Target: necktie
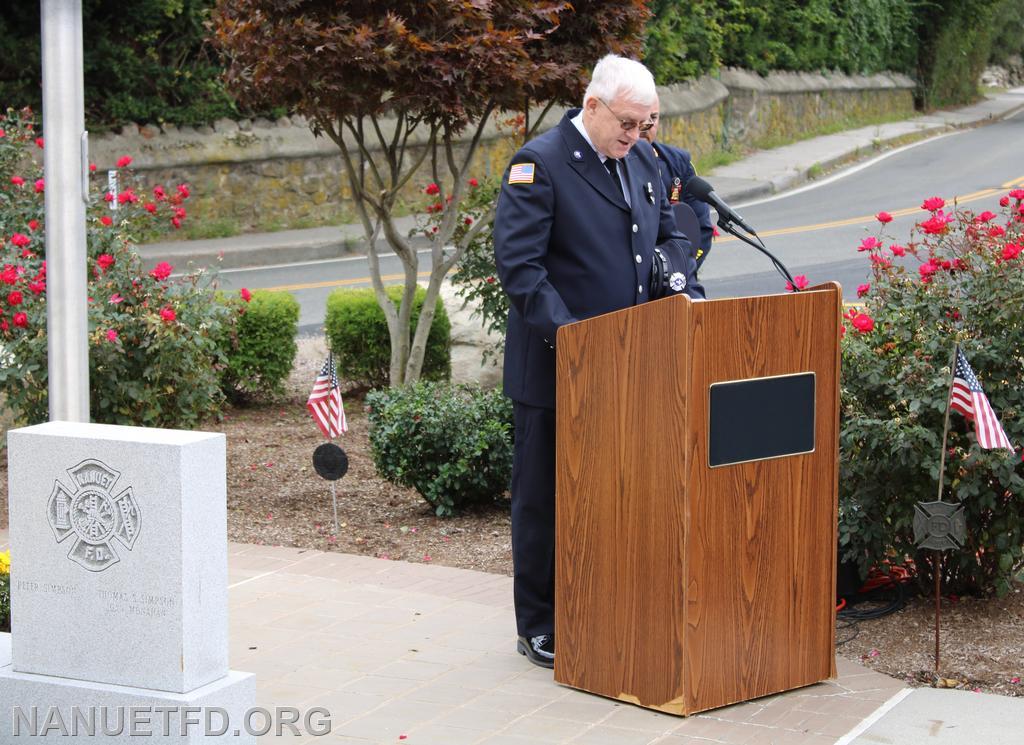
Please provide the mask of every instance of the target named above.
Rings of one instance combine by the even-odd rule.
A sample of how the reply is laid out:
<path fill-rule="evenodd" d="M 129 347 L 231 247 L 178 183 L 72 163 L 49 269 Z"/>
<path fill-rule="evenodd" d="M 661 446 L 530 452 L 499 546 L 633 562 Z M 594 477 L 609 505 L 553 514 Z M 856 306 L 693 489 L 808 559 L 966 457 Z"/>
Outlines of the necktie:
<path fill-rule="evenodd" d="M 622 194 L 627 204 L 631 204 L 627 191 L 624 187 L 618 171 L 619 160 L 606 157 L 604 165 L 610 174 L 618 192 Z"/>
<path fill-rule="evenodd" d="M 621 185 L 618 173 L 618 163 L 617 159 L 609 158 L 605 158 L 604 165 L 614 181 L 621 189 Z"/>

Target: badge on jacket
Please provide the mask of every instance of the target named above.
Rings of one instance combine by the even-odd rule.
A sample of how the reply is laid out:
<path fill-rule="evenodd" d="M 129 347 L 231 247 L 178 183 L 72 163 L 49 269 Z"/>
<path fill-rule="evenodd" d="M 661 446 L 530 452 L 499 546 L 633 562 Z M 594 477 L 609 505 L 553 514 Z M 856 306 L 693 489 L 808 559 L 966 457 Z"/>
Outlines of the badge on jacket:
<path fill-rule="evenodd" d="M 672 187 L 669 200 L 671 204 L 677 204 L 680 200 L 682 186 L 680 177 L 675 177 L 672 183 Z"/>

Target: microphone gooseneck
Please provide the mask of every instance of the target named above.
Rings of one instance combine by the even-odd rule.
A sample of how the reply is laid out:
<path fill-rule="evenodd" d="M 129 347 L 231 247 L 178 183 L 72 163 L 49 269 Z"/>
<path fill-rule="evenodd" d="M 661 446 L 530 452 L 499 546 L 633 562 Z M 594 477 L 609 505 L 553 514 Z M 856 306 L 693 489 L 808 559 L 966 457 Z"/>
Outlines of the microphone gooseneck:
<path fill-rule="evenodd" d="M 715 193 L 711 184 L 698 176 L 692 176 L 685 185 L 686 191 L 699 200 L 714 208 L 718 214 L 718 226 L 727 232 L 761 252 L 769 258 L 778 272 L 789 282 L 794 291 L 799 291 L 795 281 L 785 265 L 766 248 L 754 229 L 749 226 L 740 215 Z M 736 229 L 737 225 L 755 238 L 756 242 Z"/>

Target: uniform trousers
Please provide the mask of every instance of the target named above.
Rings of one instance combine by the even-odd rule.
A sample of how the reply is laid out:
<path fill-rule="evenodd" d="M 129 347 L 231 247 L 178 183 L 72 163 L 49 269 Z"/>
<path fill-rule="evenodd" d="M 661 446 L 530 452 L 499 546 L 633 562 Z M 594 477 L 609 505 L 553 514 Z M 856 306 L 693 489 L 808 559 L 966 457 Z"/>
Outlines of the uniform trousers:
<path fill-rule="evenodd" d="M 555 457 L 555 410 L 536 407 L 513 401 L 515 437 L 511 491 L 512 541 L 514 572 L 514 601 L 518 635 L 528 638 L 544 634 L 552 634 L 554 629 Z"/>

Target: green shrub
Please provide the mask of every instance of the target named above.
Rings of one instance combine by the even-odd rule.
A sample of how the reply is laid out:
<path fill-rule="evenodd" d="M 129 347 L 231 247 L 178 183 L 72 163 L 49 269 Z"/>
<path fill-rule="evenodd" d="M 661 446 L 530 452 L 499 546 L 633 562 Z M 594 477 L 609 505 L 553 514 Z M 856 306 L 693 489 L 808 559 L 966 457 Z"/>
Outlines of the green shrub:
<path fill-rule="evenodd" d="M 415 488 L 434 508 L 438 516 L 451 516 L 466 505 L 490 501 L 502 495 L 510 484 L 512 461 L 512 402 L 497 391 L 484 391 L 474 387 L 422 382 L 406 387 L 371 391 L 366 399 L 374 463 L 381 477 L 400 485 Z"/>
<path fill-rule="evenodd" d="M 385 317 L 372 289 L 342 289 L 335 291 L 328 297 L 325 330 L 330 346 L 334 353 L 339 377 L 367 388 L 387 386 L 390 381 L 390 340 Z M 450 378 L 450 322 L 442 301 L 438 298 L 432 325 L 428 337 L 421 377 L 426 380 L 446 380 Z M 417 288 L 410 320 L 410 333 L 414 332 L 425 295 L 424 288 Z M 387 288 L 388 296 L 397 304 L 402 292 L 400 285 Z"/>
<path fill-rule="evenodd" d="M 90 415 L 95 422 L 163 427 L 190 427 L 219 412 L 223 397 L 218 384 L 223 358 L 216 342 L 235 317 L 215 296 L 212 273 L 201 272 L 176 279 L 169 277 L 174 268 L 163 262 L 154 267 L 144 266 L 133 247 L 136 237 L 151 230 L 154 222 L 184 220 L 188 187 L 182 184 L 169 196 L 160 186 L 152 197 L 132 190 L 130 175 L 123 167 L 119 209 L 112 212 L 96 183 L 92 187 L 86 225 Z M 9 111 L 0 120 L 4 135 L 0 142 L 0 256 L 0 385 L 7 407 L 17 422 L 36 423 L 47 419 L 47 357 L 44 186 L 40 165 L 26 153 L 37 146 L 30 112 Z"/>
<path fill-rule="evenodd" d="M 947 215 L 940 200 L 929 200 L 930 217 L 915 228 L 909 244 L 886 247 L 871 235 L 862 246 L 872 260 L 873 282 L 858 289 L 865 302 L 863 311 L 850 310 L 842 352 L 840 542 L 843 558 L 859 561 L 862 571 L 887 559 L 914 555 L 923 586 L 932 586 L 931 551 L 917 553 L 913 532 L 914 503 L 936 500 L 951 358 L 958 340 L 1012 443 L 1019 449 L 1024 442 L 1024 252 L 1023 189 L 1003 198 L 1003 216 L 959 210 Z M 973 428 L 958 412 L 951 412 L 944 475 L 944 500 L 965 504 L 967 536 L 963 549 L 945 552 L 945 590 L 956 593 L 1006 592 L 1014 573 L 1024 566 L 1024 463 L 1019 452 L 980 449 Z"/>
<path fill-rule="evenodd" d="M 290 293 L 258 290 L 251 293 L 243 289 L 238 300 L 232 298 L 231 302 L 239 311 L 238 319 L 226 344 L 226 364 L 222 377 L 222 387 L 227 396 L 235 400 L 264 399 L 280 395 L 293 366 L 297 348 L 295 340 L 299 316 L 299 303 Z"/>
<path fill-rule="evenodd" d="M 117 0 L 88 0 L 82 4 L 85 115 L 93 130 L 132 121 L 139 124 L 170 122 L 181 125 L 205 125 L 221 117 L 238 117 L 252 112 L 241 112 L 222 81 L 223 68 L 219 57 L 207 42 L 206 22 L 214 0 L 136 0 L 128 6 Z M 40 25 L 40 4 L 36 2 L 6 2 L 0 18 L 0 101 L 41 108 Z"/>

